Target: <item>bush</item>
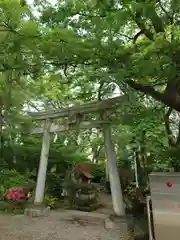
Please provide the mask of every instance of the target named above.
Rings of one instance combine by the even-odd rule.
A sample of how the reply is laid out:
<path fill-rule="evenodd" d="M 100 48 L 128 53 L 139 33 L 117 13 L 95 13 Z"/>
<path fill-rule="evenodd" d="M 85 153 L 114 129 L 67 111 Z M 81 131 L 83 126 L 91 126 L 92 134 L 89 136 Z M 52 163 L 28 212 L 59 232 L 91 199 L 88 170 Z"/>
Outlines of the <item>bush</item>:
<path fill-rule="evenodd" d="M 27 186 L 34 185 L 34 182 L 30 179 L 28 175 L 22 175 L 16 171 L 14 170 L 3 170 L 1 171 L 0 172 L 0 199 L 1 203 L 0 210 L 5 210 L 8 204 L 8 206 L 12 206 L 13 209 L 14 207 L 14 202 L 7 202 L 8 194 L 8 189 L 13 188 L 11 187 Z"/>
<path fill-rule="evenodd" d="M 0 201 L 5 201 L 7 198 L 7 190 L 4 186 L 0 186 Z"/>
<path fill-rule="evenodd" d="M 105 178 L 105 168 L 104 164 L 91 164 L 91 169 L 93 177 L 93 182 L 98 183 L 100 183 L 101 179 L 104 178 Z"/>
<path fill-rule="evenodd" d="M 1 171 L 0 172 L 0 187 L 2 187 L 7 190 L 12 187 L 30 185 L 34 185 L 34 181 L 30 179 L 31 178 L 27 175 L 22 175 L 16 171 L 14 170 L 3 170 Z"/>
<path fill-rule="evenodd" d="M 64 176 L 53 173 L 48 173 L 47 175 L 46 184 L 47 194 L 59 199 L 60 197 L 61 199 L 62 189 L 62 184 L 64 177 Z"/>
<path fill-rule="evenodd" d="M 44 200 L 43 202 L 45 206 L 50 207 L 52 209 L 53 209 L 57 208 L 58 204 L 58 199 L 54 197 L 47 195 L 45 195 Z"/>
<path fill-rule="evenodd" d="M 124 190 L 125 197 L 129 200 L 131 204 L 131 208 L 132 214 L 137 215 L 146 213 L 144 212 L 146 204 L 145 200 L 146 192 L 147 192 L 146 188 L 142 187 L 136 188 L 135 183 L 130 183 Z"/>

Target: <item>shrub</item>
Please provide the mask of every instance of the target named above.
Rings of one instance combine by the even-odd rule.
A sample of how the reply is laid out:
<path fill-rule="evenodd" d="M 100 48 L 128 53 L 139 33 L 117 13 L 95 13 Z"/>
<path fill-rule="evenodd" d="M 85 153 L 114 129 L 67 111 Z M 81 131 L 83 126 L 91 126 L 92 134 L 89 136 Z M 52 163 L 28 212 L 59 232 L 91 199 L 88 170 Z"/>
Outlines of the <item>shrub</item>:
<path fill-rule="evenodd" d="M 22 175 L 16 171 L 14 170 L 5 170 L 7 169 L 0 171 L 0 200 L 2 203 L 2 207 L 0 207 L 1 210 L 5 209 L 4 208 L 4 202 L 8 200 L 8 202 L 7 204 L 13 208 L 11 209 L 18 208 L 22 208 L 24 207 L 26 202 L 27 202 L 27 197 L 26 199 L 27 192 L 25 189 L 27 189 L 28 186 L 33 186 L 34 184 L 34 182 L 30 179 L 28 175 Z M 24 189 L 25 190 L 22 190 L 21 192 L 20 187 Z"/>
<path fill-rule="evenodd" d="M 29 185 L 33 185 L 34 183 L 34 181 L 30 179 L 31 178 L 27 175 L 22 175 L 16 171 L 14 170 L 4 170 L 0 171 L 0 186 L 7 190 L 12 187 L 21 186 Z"/>
<path fill-rule="evenodd" d="M 100 183 L 101 179 L 104 178 L 105 178 L 105 168 L 104 164 L 91 164 L 91 169 L 93 177 L 93 182 L 98 183 Z"/>
<path fill-rule="evenodd" d="M 125 197 L 131 202 L 131 210 L 134 215 L 139 214 L 144 214 L 144 210 L 146 205 L 145 201 L 145 197 L 146 193 L 147 190 L 143 187 L 136 188 L 135 183 L 130 183 L 124 190 Z"/>
<path fill-rule="evenodd" d="M 4 186 L 0 186 L 0 201 L 5 201 L 7 198 L 7 190 Z"/>
<path fill-rule="evenodd" d="M 63 182 L 64 176 L 60 175 L 62 174 L 48 173 L 47 175 L 46 184 L 47 194 L 52 196 L 56 198 L 61 198 L 62 189 L 62 185 L 61 183 Z"/>
<path fill-rule="evenodd" d="M 43 202 L 45 206 L 50 207 L 52 209 L 58 208 L 57 207 L 58 199 L 54 197 L 47 195 L 45 195 L 44 200 Z"/>

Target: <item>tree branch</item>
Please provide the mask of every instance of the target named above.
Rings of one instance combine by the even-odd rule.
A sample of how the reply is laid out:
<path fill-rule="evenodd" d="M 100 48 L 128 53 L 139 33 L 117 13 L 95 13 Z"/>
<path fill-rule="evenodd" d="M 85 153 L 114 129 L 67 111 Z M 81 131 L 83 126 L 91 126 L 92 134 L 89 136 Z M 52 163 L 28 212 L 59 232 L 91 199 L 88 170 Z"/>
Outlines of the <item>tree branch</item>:
<path fill-rule="evenodd" d="M 176 142 L 176 146 L 179 146 L 180 144 L 180 120 L 179 118 L 178 129 L 178 134 Z M 179 114 L 179 116 L 180 116 L 180 115 Z"/>
<path fill-rule="evenodd" d="M 102 148 L 101 144 L 100 146 L 98 146 L 94 152 L 92 159 L 92 163 L 93 162 L 97 163 L 98 158 L 102 149 Z M 93 149 L 92 148 L 92 150 L 93 150 Z"/>
<path fill-rule="evenodd" d="M 135 44 L 139 36 L 140 36 L 145 33 L 141 30 L 134 36 L 133 41 L 134 45 Z"/>
<path fill-rule="evenodd" d="M 99 101 L 103 100 L 100 98 L 102 98 L 101 94 L 102 96 L 101 91 L 104 85 L 104 83 L 101 83 L 98 89 L 98 101 Z"/>
<path fill-rule="evenodd" d="M 156 100 L 161 102 L 167 106 L 168 106 L 180 112 L 180 102 L 178 98 L 174 97 L 171 96 L 171 94 L 163 93 L 157 91 L 150 85 L 144 85 L 136 82 L 132 80 L 127 80 L 126 83 L 132 88 L 137 91 L 139 91 L 146 94 L 146 95 L 150 96 Z"/>
<path fill-rule="evenodd" d="M 153 36 L 154 37 L 152 32 L 147 29 L 144 23 L 144 20 L 143 22 L 141 18 L 142 16 L 142 11 L 138 12 L 137 12 L 135 16 L 135 21 L 141 32 L 144 33 L 144 34 L 148 39 L 153 40 Z"/>
<path fill-rule="evenodd" d="M 173 109 L 172 109 L 170 106 L 168 110 L 165 114 L 164 117 L 165 127 L 168 139 L 169 144 L 170 146 L 174 146 L 176 145 L 175 140 L 172 134 L 172 132 L 170 127 L 170 123 L 169 119 L 170 120 L 169 118 L 171 114 Z"/>

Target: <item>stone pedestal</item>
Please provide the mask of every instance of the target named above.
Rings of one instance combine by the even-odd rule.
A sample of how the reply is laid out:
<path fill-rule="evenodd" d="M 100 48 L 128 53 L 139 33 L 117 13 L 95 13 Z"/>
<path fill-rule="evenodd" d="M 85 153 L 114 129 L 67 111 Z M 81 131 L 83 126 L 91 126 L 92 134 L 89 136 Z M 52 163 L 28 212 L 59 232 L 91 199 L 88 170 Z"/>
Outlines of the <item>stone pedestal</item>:
<path fill-rule="evenodd" d="M 25 209 L 24 214 L 25 216 L 36 217 L 41 217 L 48 216 L 50 212 L 50 208 L 48 207 L 46 207 L 42 205 L 34 205 L 32 206 L 31 206 Z"/>
<path fill-rule="evenodd" d="M 134 227 L 133 220 L 132 218 L 128 216 L 122 217 L 114 216 L 110 216 L 109 218 L 105 220 L 105 228 L 109 231 L 111 231 L 113 236 L 113 240 L 133 240 L 134 238 Z"/>

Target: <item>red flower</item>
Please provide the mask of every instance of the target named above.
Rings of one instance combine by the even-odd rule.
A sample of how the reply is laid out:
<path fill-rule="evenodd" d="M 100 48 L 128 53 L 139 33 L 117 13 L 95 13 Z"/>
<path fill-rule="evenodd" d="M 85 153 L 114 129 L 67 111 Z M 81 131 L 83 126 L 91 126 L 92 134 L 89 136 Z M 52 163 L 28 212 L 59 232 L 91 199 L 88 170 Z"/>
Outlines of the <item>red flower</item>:
<path fill-rule="evenodd" d="M 17 198 L 20 199 L 24 199 L 25 198 L 25 194 L 21 193 L 19 193 L 18 195 L 17 193 Z"/>
<path fill-rule="evenodd" d="M 13 188 L 9 188 L 8 191 L 7 198 L 10 199 L 16 200 L 21 199 L 26 199 L 26 194 L 25 196 L 24 189 L 25 191 L 24 187 L 11 187 Z"/>
<path fill-rule="evenodd" d="M 7 195 L 8 199 L 12 199 L 13 198 L 12 195 L 13 194 L 9 194 Z"/>

